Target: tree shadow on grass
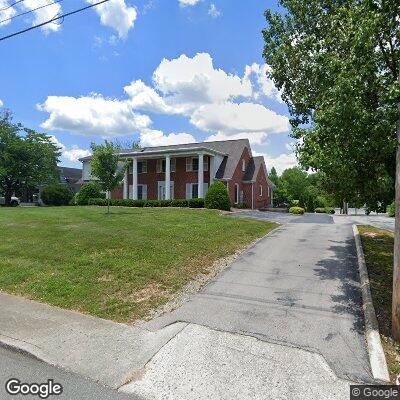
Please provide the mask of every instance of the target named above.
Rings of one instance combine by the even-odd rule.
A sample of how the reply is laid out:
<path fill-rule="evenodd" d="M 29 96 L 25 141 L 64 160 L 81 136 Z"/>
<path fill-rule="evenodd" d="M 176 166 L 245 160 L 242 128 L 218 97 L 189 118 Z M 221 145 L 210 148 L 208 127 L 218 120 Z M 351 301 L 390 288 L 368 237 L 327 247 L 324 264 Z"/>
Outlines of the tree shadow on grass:
<path fill-rule="evenodd" d="M 353 237 L 343 241 L 331 241 L 332 245 L 328 249 L 334 253 L 332 257 L 321 260 L 317 263 L 317 268 L 314 269 L 315 273 L 323 280 L 335 280 L 340 282 L 339 287 L 339 291 L 335 294 L 330 295 L 333 303 L 332 311 L 336 314 L 341 315 L 349 315 L 353 317 L 353 329 L 360 334 L 364 334 L 364 318 L 362 308 L 362 299 L 356 249 Z"/>

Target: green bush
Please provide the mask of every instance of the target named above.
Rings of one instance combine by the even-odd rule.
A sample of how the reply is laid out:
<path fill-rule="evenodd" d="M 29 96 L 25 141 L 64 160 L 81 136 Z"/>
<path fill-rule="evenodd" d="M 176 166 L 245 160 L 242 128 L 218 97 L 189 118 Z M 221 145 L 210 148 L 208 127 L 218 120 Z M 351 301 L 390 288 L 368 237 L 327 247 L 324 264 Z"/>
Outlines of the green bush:
<path fill-rule="evenodd" d="M 66 187 L 58 183 L 54 183 L 49 185 L 43 189 L 41 194 L 41 198 L 44 204 L 54 206 L 69 205 L 70 201 L 73 199 L 74 195 L 72 191 Z"/>
<path fill-rule="evenodd" d="M 230 201 L 228 192 L 225 184 L 220 181 L 216 181 L 210 186 L 206 195 L 204 203 L 206 208 L 212 209 L 216 209 L 230 211 Z"/>
<path fill-rule="evenodd" d="M 89 182 L 82 185 L 82 186 L 79 192 L 75 195 L 76 204 L 81 205 L 88 205 L 89 203 L 89 199 L 99 198 L 103 198 L 104 196 L 100 190 L 99 185 L 95 182 Z"/>
<path fill-rule="evenodd" d="M 176 199 L 171 201 L 171 207 L 189 207 L 188 200 L 184 199 Z"/>
<path fill-rule="evenodd" d="M 92 198 L 88 200 L 88 205 L 106 206 L 107 206 L 107 200 L 102 198 Z"/>
<path fill-rule="evenodd" d="M 395 201 L 393 201 L 387 208 L 387 213 L 389 217 L 395 217 Z"/>
<path fill-rule="evenodd" d="M 289 213 L 294 214 L 304 214 L 305 211 L 304 208 L 300 207 L 292 207 L 289 209 Z"/>
<path fill-rule="evenodd" d="M 335 210 L 333 208 L 327 207 L 323 207 L 325 208 L 317 208 L 315 209 L 315 213 L 322 213 L 331 214 L 335 214 Z"/>
<path fill-rule="evenodd" d="M 205 200 L 202 198 L 194 198 L 196 199 L 191 199 L 187 200 L 188 204 L 188 207 L 193 208 L 204 208 L 205 204 Z"/>

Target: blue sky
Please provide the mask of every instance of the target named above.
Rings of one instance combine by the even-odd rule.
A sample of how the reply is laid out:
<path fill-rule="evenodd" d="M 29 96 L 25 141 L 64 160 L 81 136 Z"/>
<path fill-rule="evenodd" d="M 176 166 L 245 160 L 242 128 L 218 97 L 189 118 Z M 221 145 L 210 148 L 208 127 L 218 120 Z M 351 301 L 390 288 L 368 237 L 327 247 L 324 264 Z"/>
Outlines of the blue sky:
<path fill-rule="evenodd" d="M 14 120 L 51 135 L 63 147 L 62 166 L 79 166 L 78 157 L 87 154 L 92 141 L 99 143 L 105 139 L 138 140 L 144 145 L 157 145 L 249 137 L 255 154 L 264 154 L 269 170 L 273 164 L 280 170 L 296 163 L 290 144 L 287 106 L 281 101 L 279 93 L 265 74 L 267 67 L 262 58 L 263 41 L 261 31 L 265 24 L 263 13 L 266 8 L 278 9 L 275 1 L 248 0 L 244 1 L 221 0 L 112 0 L 106 4 L 65 19 L 61 25 L 52 24 L 4 41 L 0 43 L 0 103 L 14 112 Z M 0 0 L 0 36 L 5 35 L 41 22 L 58 14 L 82 7 L 96 0 L 66 0 L 21 17 L 5 20 L 18 14 L 48 3 L 53 0 L 25 0 L 12 7 L 8 7 L 16 0 Z"/>

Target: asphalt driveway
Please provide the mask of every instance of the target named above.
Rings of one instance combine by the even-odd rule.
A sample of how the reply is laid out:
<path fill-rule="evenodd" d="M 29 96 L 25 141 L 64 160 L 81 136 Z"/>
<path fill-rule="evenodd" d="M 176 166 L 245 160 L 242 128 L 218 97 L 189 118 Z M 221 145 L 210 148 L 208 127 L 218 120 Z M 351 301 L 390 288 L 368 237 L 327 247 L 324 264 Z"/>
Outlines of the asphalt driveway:
<path fill-rule="evenodd" d="M 187 303 L 175 311 L 148 323 L 148 329 L 157 329 L 177 321 L 183 321 L 198 324 L 222 331 L 244 334 L 268 341 L 317 352 L 323 356 L 338 377 L 355 381 L 366 382 L 372 381 L 365 343 L 357 261 L 351 224 L 336 224 L 330 215 L 311 215 L 303 217 L 275 214 L 274 219 L 284 224 L 252 247 Z M 265 218 L 265 213 L 255 213 L 252 217 L 262 214 L 261 218 Z"/>

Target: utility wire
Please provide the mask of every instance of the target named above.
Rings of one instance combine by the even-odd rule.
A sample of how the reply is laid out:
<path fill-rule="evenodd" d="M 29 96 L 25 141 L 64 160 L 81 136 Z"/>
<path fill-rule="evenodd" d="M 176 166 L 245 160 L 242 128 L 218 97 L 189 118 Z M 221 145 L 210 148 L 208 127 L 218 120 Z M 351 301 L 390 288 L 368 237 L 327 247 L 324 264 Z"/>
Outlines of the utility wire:
<path fill-rule="evenodd" d="M 6 19 L 0 21 L 0 25 L 2 23 L 16 18 L 33 12 L 40 9 L 56 4 L 61 2 L 64 0 L 57 0 L 52 2 L 41 6 L 27 11 L 13 16 Z"/>
<path fill-rule="evenodd" d="M 82 8 L 75 10 L 71 12 L 60 15 L 42 23 L 35 25 L 31 27 L 14 33 L 6 36 L 0 37 L 0 41 L 2 41 L 21 34 L 27 32 L 58 20 L 62 20 L 66 17 L 83 11 L 88 9 L 110 1 L 111 0 L 103 0 L 101 1 Z"/>
<path fill-rule="evenodd" d="M 26 0 L 18 0 L 13 3 L 5 7 L 0 9 L 0 11 L 4 11 L 12 7 L 17 4 L 22 2 Z"/>

